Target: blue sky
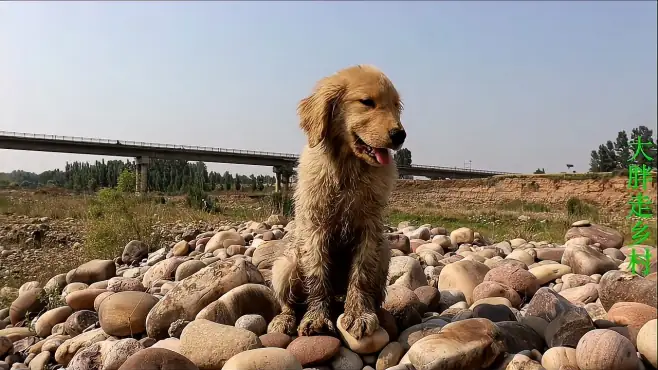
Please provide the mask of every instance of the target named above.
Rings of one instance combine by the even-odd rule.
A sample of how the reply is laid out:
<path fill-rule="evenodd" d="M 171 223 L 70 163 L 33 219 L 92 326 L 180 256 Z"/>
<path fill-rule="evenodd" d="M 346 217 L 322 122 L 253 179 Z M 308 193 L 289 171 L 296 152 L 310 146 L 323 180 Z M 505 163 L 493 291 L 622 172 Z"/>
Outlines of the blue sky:
<path fill-rule="evenodd" d="M 299 100 L 309 94 L 317 79 L 350 65 L 368 63 L 380 67 L 396 85 L 406 105 L 403 119 L 414 164 L 460 166 L 470 159 L 474 168 L 528 173 L 541 166 L 549 172 L 564 172 L 566 163 L 575 164 L 578 171 L 587 171 L 590 151 L 622 130 L 642 125 L 656 127 L 657 96 L 656 1 L 503 2 L 170 2 L 0 2 L 0 130 L 298 153 L 305 141 L 294 111 Z M 99 157 L 0 150 L 0 171 L 63 168 L 66 160 L 94 160 Z M 271 168 L 216 164 L 210 169 L 271 174 Z"/>

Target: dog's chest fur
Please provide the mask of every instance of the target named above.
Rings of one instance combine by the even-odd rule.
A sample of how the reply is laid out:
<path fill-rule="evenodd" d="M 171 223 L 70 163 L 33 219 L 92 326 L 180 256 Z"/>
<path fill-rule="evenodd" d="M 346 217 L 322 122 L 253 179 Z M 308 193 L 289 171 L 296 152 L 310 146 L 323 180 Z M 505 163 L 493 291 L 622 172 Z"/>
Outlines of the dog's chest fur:
<path fill-rule="evenodd" d="M 382 227 L 382 214 L 396 178 L 395 166 L 377 167 L 370 166 L 355 158 L 341 161 L 332 161 L 315 152 L 305 152 L 300 159 L 299 171 L 300 175 L 295 194 L 297 227 L 301 227 L 303 236 L 303 228 L 317 228 L 322 229 L 332 248 L 345 251 L 354 248 L 361 240 L 361 235 L 366 228 L 379 231 Z"/>

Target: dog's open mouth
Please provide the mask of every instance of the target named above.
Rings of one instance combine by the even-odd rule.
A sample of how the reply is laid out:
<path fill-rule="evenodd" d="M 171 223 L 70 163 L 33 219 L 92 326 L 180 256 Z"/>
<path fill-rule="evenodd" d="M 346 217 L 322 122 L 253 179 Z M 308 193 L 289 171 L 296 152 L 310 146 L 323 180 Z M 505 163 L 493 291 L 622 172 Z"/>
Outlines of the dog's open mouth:
<path fill-rule="evenodd" d="M 359 137 L 355 135 L 356 139 L 356 146 L 357 150 L 361 152 L 366 154 L 378 163 L 383 165 L 387 165 L 391 163 L 391 156 L 390 151 L 386 148 L 376 148 L 371 146 L 367 144 Z"/>

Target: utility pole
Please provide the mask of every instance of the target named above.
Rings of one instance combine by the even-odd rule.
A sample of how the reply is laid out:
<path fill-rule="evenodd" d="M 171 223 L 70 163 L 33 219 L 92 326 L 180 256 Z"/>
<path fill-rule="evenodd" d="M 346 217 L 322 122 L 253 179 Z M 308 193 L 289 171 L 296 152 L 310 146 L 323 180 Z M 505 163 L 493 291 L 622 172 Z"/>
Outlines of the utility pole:
<path fill-rule="evenodd" d="M 472 168 L 472 161 L 470 160 L 468 160 L 464 162 L 464 169 L 468 169 L 470 171 Z"/>

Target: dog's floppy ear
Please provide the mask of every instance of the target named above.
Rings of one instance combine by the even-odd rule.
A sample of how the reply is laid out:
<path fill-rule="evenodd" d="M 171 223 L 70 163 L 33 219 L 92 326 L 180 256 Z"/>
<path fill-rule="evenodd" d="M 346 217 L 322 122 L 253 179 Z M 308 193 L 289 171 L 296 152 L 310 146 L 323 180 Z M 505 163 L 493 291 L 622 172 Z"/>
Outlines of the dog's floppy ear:
<path fill-rule="evenodd" d="M 322 80 L 317 84 L 314 92 L 309 97 L 302 99 L 298 106 L 297 111 L 300 118 L 300 126 L 306 133 L 308 137 L 309 146 L 313 147 L 317 145 L 326 137 L 330 123 L 334 117 L 334 111 L 344 90 L 344 86 L 336 81 L 334 78 L 329 77 Z"/>

